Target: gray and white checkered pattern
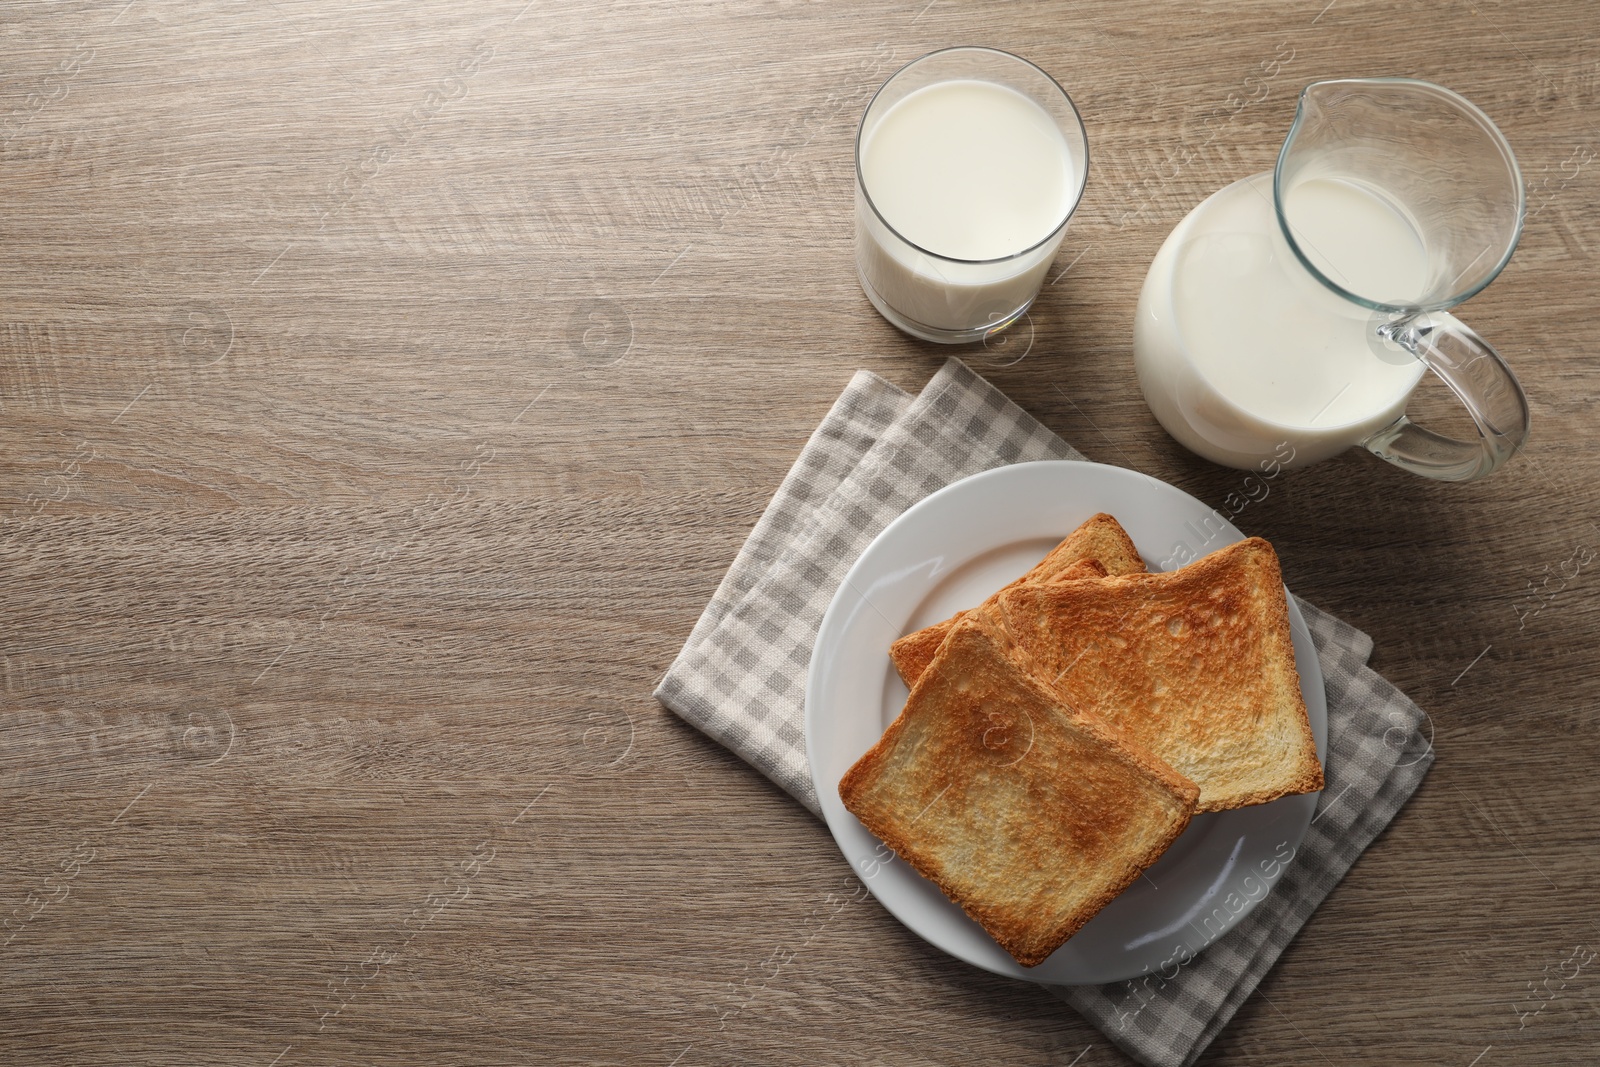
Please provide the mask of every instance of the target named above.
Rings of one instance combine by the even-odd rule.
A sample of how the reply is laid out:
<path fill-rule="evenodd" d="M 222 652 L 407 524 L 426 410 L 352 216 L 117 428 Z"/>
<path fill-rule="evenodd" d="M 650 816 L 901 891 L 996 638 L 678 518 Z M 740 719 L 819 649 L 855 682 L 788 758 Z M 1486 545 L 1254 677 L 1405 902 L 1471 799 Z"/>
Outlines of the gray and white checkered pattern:
<path fill-rule="evenodd" d="M 960 478 L 1008 463 L 1083 457 L 956 359 L 950 359 L 915 399 L 869 371 L 858 372 L 815 432 L 741 551 L 655 694 L 662 703 L 748 761 L 814 812 L 819 810 L 805 755 L 803 697 L 808 663 L 821 618 L 849 567 L 878 533 L 915 502 Z M 1191 1064 L 1223 1027 L 1337 882 L 1416 789 L 1434 758 L 1421 709 L 1366 666 L 1372 640 L 1342 621 L 1300 600 L 1325 676 L 1329 714 L 1328 781 L 1309 832 L 1274 890 L 1242 922 L 1174 972 L 1106 986 L 1053 989 L 1135 1059 L 1159 1067 Z"/>

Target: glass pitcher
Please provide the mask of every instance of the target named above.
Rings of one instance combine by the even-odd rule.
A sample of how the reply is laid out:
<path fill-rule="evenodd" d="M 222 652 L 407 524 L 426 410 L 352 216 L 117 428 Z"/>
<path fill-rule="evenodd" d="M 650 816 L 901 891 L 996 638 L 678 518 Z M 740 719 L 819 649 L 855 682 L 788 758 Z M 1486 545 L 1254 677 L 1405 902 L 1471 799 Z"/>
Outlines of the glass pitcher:
<path fill-rule="evenodd" d="M 1525 394 L 1500 354 L 1447 311 L 1485 288 L 1508 262 L 1521 232 L 1526 200 L 1519 170 L 1507 140 L 1481 110 L 1451 90 L 1413 79 L 1325 80 L 1305 88 L 1275 170 L 1236 182 L 1201 203 L 1168 237 L 1148 273 L 1135 318 L 1135 362 L 1144 394 L 1158 420 L 1180 443 L 1211 460 L 1240 468 L 1303 466 L 1357 444 L 1414 473 L 1445 480 L 1477 479 L 1504 463 L 1525 442 L 1530 418 Z M 1465 405 L 1479 431 L 1477 440 L 1455 440 L 1410 421 L 1404 408 L 1425 371 L 1435 372 Z"/>

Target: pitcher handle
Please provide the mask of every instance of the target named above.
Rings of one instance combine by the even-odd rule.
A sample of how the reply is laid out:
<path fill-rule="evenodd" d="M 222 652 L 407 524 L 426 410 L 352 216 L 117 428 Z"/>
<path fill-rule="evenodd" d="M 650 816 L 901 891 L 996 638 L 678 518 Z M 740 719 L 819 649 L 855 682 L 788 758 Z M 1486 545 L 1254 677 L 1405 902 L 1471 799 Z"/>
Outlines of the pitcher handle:
<path fill-rule="evenodd" d="M 1412 422 L 1405 413 L 1361 443 L 1384 460 L 1417 474 L 1446 481 L 1468 481 L 1486 476 L 1512 456 L 1525 442 L 1529 429 L 1530 415 L 1526 396 L 1515 375 L 1494 348 L 1463 323 L 1445 312 L 1407 314 L 1377 328 L 1379 336 L 1406 349 L 1440 377 L 1467 408 L 1480 434 L 1478 441 L 1463 441 L 1436 433 Z"/>

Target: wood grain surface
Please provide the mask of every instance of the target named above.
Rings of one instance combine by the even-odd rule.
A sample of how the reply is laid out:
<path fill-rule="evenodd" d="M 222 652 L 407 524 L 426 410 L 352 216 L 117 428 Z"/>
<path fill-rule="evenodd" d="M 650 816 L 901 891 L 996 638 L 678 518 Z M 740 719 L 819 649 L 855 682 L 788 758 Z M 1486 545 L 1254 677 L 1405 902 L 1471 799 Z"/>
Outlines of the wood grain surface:
<path fill-rule="evenodd" d="M 1168 230 L 1209 191 L 1273 164 L 1301 86 L 1320 77 L 1400 73 L 1442 82 L 1481 104 L 1514 143 L 1530 188 L 1528 224 L 1514 261 L 1462 315 L 1500 346 L 1527 384 L 1535 427 L 1525 455 L 1476 485 L 1432 484 L 1355 453 L 1283 477 L 1237 523 L 1275 543 L 1293 590 L 1374 634 L 1374 665 L 1429 710 L 1439 760 L 1419 794 L 1328 900 L 1201 1064 L 1592 1065 L 1600 1045 L 1599 597 L 1597 494 L 1600 13 L 1588 0 L 1198 4 L 700 3 L 103 0 L 0 7 L 0 825 L 0 1062 L 23 1065 L 1007 1064 L 1106 1067 L 1130 1062 L 1048 994 L 947 959 L 865 901 L 822 824 L 648 695 L 809 433 L 857 367 L 918 389 L 948 352 L 896 334 L 861 296 L 851 259 L 852 135 L 866 99 L 897 65 L 937 46 L 979 42 L 1022 53 L 1058 77 L 1084 112 L 1093 160 L 1087 195 L 1039 303 L 1016 332 L 965 357 L 1091 459 L 1136 468 L 1218 504 L 1241 476 L 1187 455 L 1158 428 L 1139 395 L 1130 357 L 1131 313 L 1143 273 Z"/>

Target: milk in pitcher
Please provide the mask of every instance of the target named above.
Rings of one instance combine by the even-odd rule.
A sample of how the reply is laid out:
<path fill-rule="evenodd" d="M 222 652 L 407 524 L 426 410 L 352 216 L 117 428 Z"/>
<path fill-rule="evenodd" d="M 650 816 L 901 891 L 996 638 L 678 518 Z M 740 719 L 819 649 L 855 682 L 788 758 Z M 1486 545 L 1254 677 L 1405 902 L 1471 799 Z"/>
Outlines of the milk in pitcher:
<path fill-rule="evenodd" d="M 1153 263 L 1139 300 L 1134 333 L 1135 364 L 1147 401 L 1162 423 L 1183 446 L 1214 461 L 1243 469 L 1291 454 L 1290 467 L 1329 457 L 1397 419 L 1425 368 L 1420 361 L 1375 336 L 1379 316 L 1330 291 L 1299 264 L 1281 232 L 1273 204 L 1273 174 L 1267 173 L 1233 183 L 1203 202 L 1172 232 Z M 1349 181 L 1312 178 L 1284 192 L 1285 214 L 1306 257 L 1325 277 L 1349 292 L 1399 305 L 1420 295 L 1429 282 L 1427 253 L 1415 227 L 1381 193 Z"/>

